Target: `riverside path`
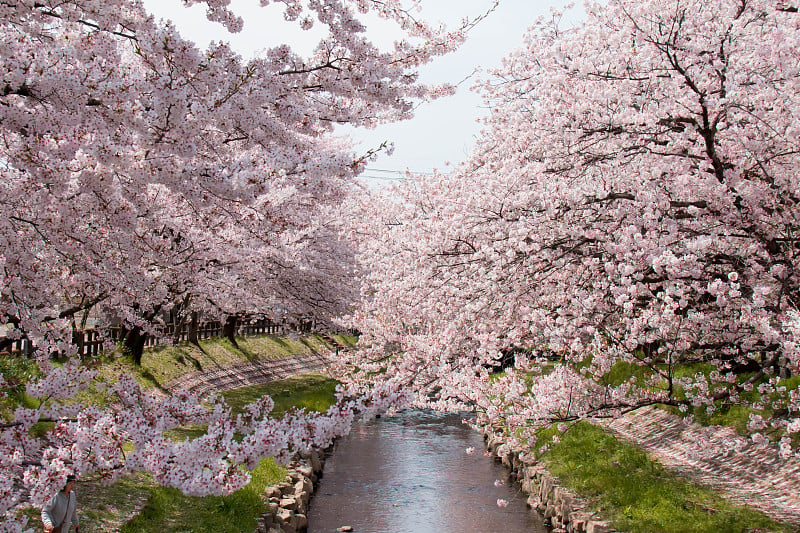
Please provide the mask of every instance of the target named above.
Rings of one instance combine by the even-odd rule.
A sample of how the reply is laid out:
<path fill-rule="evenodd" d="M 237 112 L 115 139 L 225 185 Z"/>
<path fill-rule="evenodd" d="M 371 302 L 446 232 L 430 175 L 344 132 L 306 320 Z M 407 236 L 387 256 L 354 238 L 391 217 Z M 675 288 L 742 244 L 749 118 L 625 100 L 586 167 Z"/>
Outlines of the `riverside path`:
<path fill-rule="evenodd" d="M 697 482 L 719 489 L 732 500 L 758 509 L 777 520 L 800 527 L 800 459 L 796 456 L 783 460 L 773 446 L 759 446 L 729 428 L 714 426 L 705 427 L 687 421 L 656 407 L 645 407 L 616 419 L 603 421 L 601 425 L 643 448 L 669 469 Z"/>

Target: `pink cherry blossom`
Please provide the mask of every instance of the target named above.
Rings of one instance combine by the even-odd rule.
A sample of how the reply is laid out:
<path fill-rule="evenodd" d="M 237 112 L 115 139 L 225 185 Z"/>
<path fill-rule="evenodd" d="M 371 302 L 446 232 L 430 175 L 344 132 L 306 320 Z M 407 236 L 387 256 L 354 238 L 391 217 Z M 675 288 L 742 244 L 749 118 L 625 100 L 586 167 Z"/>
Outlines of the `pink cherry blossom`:
<path fill-rule="evenodd" d="M 38 408 L 18 408 L 12 420 L 0 423 L 0 530 L 19 530 L 23 522 L 16 514 L 21 505 L 42 503 L 60 486 L 68 473 L 101 472 L 110 479 L 135 470 L 149 471 L 157 481 L 192 494 L 231 492 L 249 481 L 246 468 L 267 454 L 285 457 L 313 446 L 326 446 L 334 436 L 346 432 L 355 416 L 400 406 L 408 397 L 395 386 L 350 391 L 330 412 L 320 415 L 297 412 L 278 422 L 266 417 L 272 403 L 263 400 L 236 419 L 219 399 L 209 410 L 186 393 L 167 398 L 152 396 L 127 376 L 104 384 L 114 400 L 106 409 L 73 402 L 74 395 L 97 382 L 93 370 L 77 361 L 61 366 L 50 363 L 51 353 L 75 353 L 71 338 L 92 320 L 104 326 L 119 324 L 124 328 L 123 343 L 137 358 L 148 336 L 157 335 L 169 312 L 176 322 L 187 322 L 200 313 L 207 319 L 261 315 L 326 324 L 349 308 L 358 293 L 352 244 L 342 237 L 342 204 L 357 192 L 353 178 L 363 170 L 371 154 L 356 155 L 349 141 L 332 136 L 334 123 L 364 127 L 410 117 L 417 103 L 452 92 L 451 87 L 430 87 L 418 82 L 418 68 L 458 47 L 470 22 L 450 32 L 424 23 L 398 0 L 291 1 L 283 3 L 286 18 L 306 30 L 311 19 L 325 34 L 312 54 L 305 57 L 281 44 L 252 59 L 241 58 L 223 41 L 202 49 L 182 37 L 172 25 L 158 21 L 135 0 L 79 0 L 67 2 L 20 0 L 0 4 L 0 46 L 3 68 L 0 96 L 1 178 L 0 322 L 9 329 L 0 350 L 17 338 L 29 343 L 42 371 L 26 384 L 26 393 L 43 401 Z M 384 50 L 371 43 L 358 17 L 368 12 L 398 26 L 406 37 Z M 210 18 L 236 33 L 245 22 L 222 0 L 187 0 L 184 5 L 203 4 Z M 209 425 L 206 435 L 179 443 L 163 437 L 166 431 L 188 423 Z M 40 419 L 56 422 L 47 439 L 31 438 L 28 429 Z M 1 376 L 0 394 L 7 394 L 8 380 Z"/>
<path fill-rule="evenodd" d="M 364 278 L 361 306 L 349 318 L 367 349 L 352 355 L 351 367 L 363 369 L 364 382 L 389 376 L 414 390 L 416 404 L 451 410 L 475 409 L 514 428 L 509 447 L 524 451 L 536 441 L 532 427 L 616 415 L 648 405 L 669 404 L 687 413 L 723 402 L 772 411 L 751 420 L 751 427 L 795 435 L 800 427 L 800 394 L 781 389 L 781 377 L 799 373 L 800 256 L 796 252 L 800 223 L 798 134 L 800 130 L 800 16 L 795 9 L 772 1 L 612 0 L 587 3 L 584 23 L 562 28 L 560 16 L 534 23 L 523 44 L 479 88 L 491 113 L 472 155 L 449 174 L 416 175 L 390 192 L 354 205 L 349 232 L 361 242 L 355 259 Z M 746 400 L 753 389 L 771 396 L 768 404 Z M 502 362 L 505 372 L 489 379 L 490 371 Z M 619 381 L 613 372 L 632 374 Z M 785 455 L 791 438 L 781 443 Z"/>

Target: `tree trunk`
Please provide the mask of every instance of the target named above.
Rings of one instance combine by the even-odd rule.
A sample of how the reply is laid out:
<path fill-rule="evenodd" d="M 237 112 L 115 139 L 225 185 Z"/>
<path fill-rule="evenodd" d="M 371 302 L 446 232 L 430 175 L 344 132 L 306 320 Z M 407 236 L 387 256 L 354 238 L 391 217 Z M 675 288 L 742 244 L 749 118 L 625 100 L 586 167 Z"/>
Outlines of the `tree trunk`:
<path fill-rule="evenodd" d="M 134 327 L 125 333 L 123 342 L 125 352 L 131 356 L 136 366 L 141 366 L 143 352 L 147 338 L 147 334 L 142 332 L 139 327 Z"/>
<path fill-rule="evenodd" d="M 199 346 L 198 333 L 198 314 L 195 310 L 191 314 L 191 318 L 190 322 L 188 326 L 187 339 L 192 344 Z"/>
<path fill-rule="evenodd" d="M 239 348 L 237 343 L 235 339 L 235 335 L 238 321 L 238 317 L 234 315 L 229 315 L 226 319 L 223 329 L 223 334 L 230 342 L 234 347 Z"/>

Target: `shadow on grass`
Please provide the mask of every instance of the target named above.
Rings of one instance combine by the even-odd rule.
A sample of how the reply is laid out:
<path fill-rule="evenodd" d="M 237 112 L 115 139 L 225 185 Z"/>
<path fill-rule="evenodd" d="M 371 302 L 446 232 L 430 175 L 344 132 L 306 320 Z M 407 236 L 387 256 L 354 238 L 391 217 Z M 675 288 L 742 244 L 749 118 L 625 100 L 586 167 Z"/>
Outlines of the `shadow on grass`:
<path fill-rule="evenodd" d="M 248 361 L 256 361 L 260 359 L 258 355 L 251 350 L 244 346 L 245 338 L 237 339 L 237 341 L 239 344 L 239 348 L 231 346 L 231 349 L 237 351 L 243 355 Z"/>
<path fill-rule="evenodd" d="M 310 342 L 308 338 L 303 337 L 303 338 L 298 339 L 300 343 L 301 343 L 309 349 L 312 354 L 316 355 L 319 353 L 318 350 L 319 346 L 314 344 Z"/>
<path fill-rule="evenodd" d="M 159 381 L 157 377 L 148 369 L 140 366 L 139 374 L 143 380 L 159 390 L 164 393 L 169 395 L 169 392 Z"/>
<path fill-rule="evenodd" d="M 285 352 L 290 353 L 293 351 L 293 347 L 282 338 L 277 336 L 272 335 L 268 335 L 268 338 L 276 344 L 280 346 Z"/>
<path fill-rule="evenodd" d="M 218 368 L 223 368 L 228 365 L 221 363 L 216 359 L 215 359 L 210 350 L 206 350 L 203 344 L 207 346 L 217 346 L 224 351 L 235 353 L 239 351 L 239 349 L 231 344 L 225 337 L 212 337 L 200 341 L 199 345 L 190 344 L 197 348 Z"/>
<path fill-rule="evenodd" d="M 559 434 L 556 428 L 540 431 L 537 445 L 551 442 L 549 449 L 541 455 L 551 473 L 580 495 L 589 499 L 608 516 L 612 519 L 616 528 L 633 533 L 649 533 L 655 531 L 666 533 L 770 531 L 791 531 L 784 526 L 770 519 L 762 513 L 748 507 L 733 505 L 712 489 L 688 481 L 667 471 L 664 467 L 639 448 L 623 442 L 603 430 L 584 421 L 571 426 L 565 433 Z M 553 444 L 550 438 L 554 435 L 559 435 L 559 441 Z"/>
<path fill-rule="evenodd" d="M 194 366 L 197 371 L 202 371 L 203 369 L 202 365 L 199 360 L 190 354 L 185 352 L 181 355 L 189 360 L 192 365 Z M 198 349 L 205 355 L 210 358 L 211 357 L 205 350 L 202 346 L 198 345 L 193 345 Z"/>

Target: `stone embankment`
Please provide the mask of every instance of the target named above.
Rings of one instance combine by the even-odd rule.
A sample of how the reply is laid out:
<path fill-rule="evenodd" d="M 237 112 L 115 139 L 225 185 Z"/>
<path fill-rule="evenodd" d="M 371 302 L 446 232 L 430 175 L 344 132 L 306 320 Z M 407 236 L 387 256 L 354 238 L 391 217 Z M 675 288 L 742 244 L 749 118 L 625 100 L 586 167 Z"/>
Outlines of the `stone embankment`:
<path fill-rule="evenodd" d="M 255 533 L 294 533 L 306 531 L 308 524 L 307 514 L 309 502 L 322 474 L 324 463 L 324 452 L 313 450 L 308 454 L 289 464 L 289 471 L 284 481 L 278 484 L 266 488 L 265 493 L 268 508 L 258 521 L 258 526 Z"/>
<path fill-rule="evenodd" d="M 650 406 L 601 425 L 648 451 L 670 469 L 693 480 L 719 489 L 733 500 L 753 507 L 782 522 L 800 526 L 800 458 L 782 460 L 773 448 L 755 445 L 726 428 L 702 427 Z M 560 486 L 557 479 L 531 457 L 512 454 L 504 450 L 502 431 L 480 417 L 478 421 L 491 452 L 508 467 L 521 482 L 523 491 L 528 495 L 528 504 L 542 513 L 556 531 L 601 533 L 613 530 L 588 509 L 587 503 Z M 256 385 L 297 374 L 324 370 L 331 362 L 331 355 L 322 353 L 312 353 L 283 359 L 261 360 L 205 372 L 196 372 L 182 377 L 168 385 L 168 390 L 188 390 L 202 397 L 220 391 L 243 386 Z M 273 486 L 267 494 L 270 511 L 266 515 L 258 532 L 303 531 L 307 525 L 303 520 L 316 480 L 321 474 L 323 453 L 316 451 L 314 464 L 308 464 L 308 459 L 292 467 L 286 482 L 279 485 L 280 497 Z M 307 497 L 294 497 L 300 484 L 307 490 Z"/>
<path fill-rule="evenodd" d="M 511 470 L 513 474 L 521 484 L 522 491 L 528 496 L 527 501 L 529 506 L 539 511 L 555 532 L 582 533 L 608 533 L 614 531 L 606 521 L 602 520 L 591 511 L 587 502 L 568 490 L 560 486 L 558 478 L 550 475 L 545 467 L 536 461 L 532 455 L 511 452 L 506 449 L 504 431 L 501 427 L 494 427 L 484 415 L 479 415 L 477 421 L 478 426 L 483 434 L 489 452 Z"/>

